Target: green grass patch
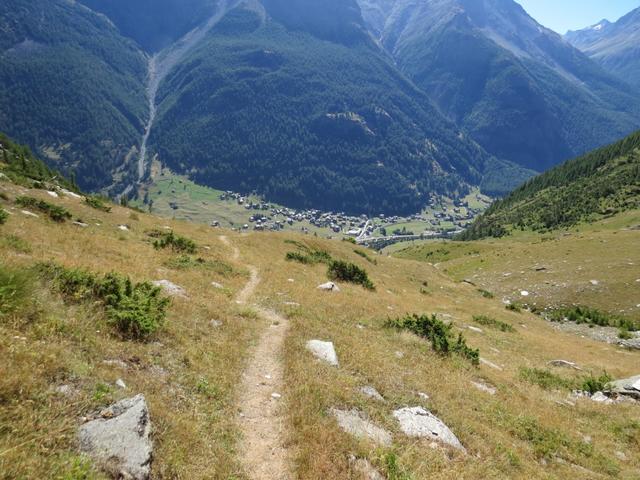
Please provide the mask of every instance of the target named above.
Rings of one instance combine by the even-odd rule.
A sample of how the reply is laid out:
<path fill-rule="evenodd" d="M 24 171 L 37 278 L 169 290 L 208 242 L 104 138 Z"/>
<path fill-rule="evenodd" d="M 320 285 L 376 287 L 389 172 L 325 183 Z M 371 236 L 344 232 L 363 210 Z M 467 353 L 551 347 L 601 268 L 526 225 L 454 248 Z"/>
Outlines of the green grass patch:
<path fill-rule="evenodd" d="M 109 204 L 109 200 L 96 196 L 86 196 L 84 201 L 90 207 L 103 212 L 107 213 L 111 212 L 112 208 Z"/>
<path fill-rule="evenodd" d="M 27 271 L 5 267 L 0 264 L 0 318 L 18 312 L 24 308 L 31 297 L 33 290 L 33 276 Z"/>
<path fill-rule="evenodd" d="M 494 298 L 494 294 L 487 290 L 483 289 L 478 289 L 478 292 L 485 298 L 492 299 Z"/>
<path fill-rule="evenodd" d="M 188 255 L 179 255 L 164 262 L 164 265 L 175 270 L 205 269 L 216 273 L 225 277 L 229 277 L 237 273 L 231 265 L 219 260 L 207 260 L 200 257 L 195 257 Z"/>
<path fill-rule="evenodd" d="M 46 215 L 55 222 L 61 223 L 72 218 L 72 214 L 63 207 L 59 206 L 32 197 L 24 196 L 16 198 L 16 204 L 24 208 L 30 208 L 38 210 Z"/>
<path fill-rule="evenodd" d="M 430 341 L 434 351 L 444 356 L 448 356 L 452 354 L 456 354 L 470 361 L 474 365 L 479 365 L 479 350 L 470 348 L 466 343 L 464 336 L 460 333 L 456 338 L 453 333 L 453 325 L 444 323 L 434 315 L 420 315 L 415 314 L 388 320 L 384 325 L 388 328 L 393 328 L 399 330 L 406 330 Z"/>
<path fill-rule="evenodd" d="M 521 313 L 522 311 L 522 307 L 520 304 L 516 303 L 510 303 L 505 306 L 505 309 L 518 313 Z"/>
<path fill-rule="evenodd" d="M 360 249 L 354 249 L 354 253 L 368 261 L 368 262 L 372 264 L 377 265 L 377 260 L 372 258 L 364 251 Z"/>
<path fill-rule="evenodd" d="M 170 300 L 162 295 L 162 290 L 148 282 L 134 283 L 128 278 L 118 273 L 110 273 L 102 276 L 80 269 L 68 269 L 52 263 L 38 265 L 38 269 L 42 276 L 50 281 L 53 287 L 68 301 L 78 302 L 85 301 L 93 301 L 101 303 L 105 310 L 108 321 L 115 327 L 124 338 L 139 340 L 146 339 L 157 331 L 165 321 L 166 313 Z"/>
<path fill-rule="evenodd" d="M 591 394 L 598 392 L 606 391 L 610 382 L 614 379 L 605 372 L 598 376 L 591 375 L 574 378 L 564 378 L 546 369 L 530 368 L 520 368 L 519 375 L 520 379 L 536 385 L 546 390 L 579 390 L 587 392 Z"/>
<path fill-rule="evenodd" d="M 32 252 L 32 249 L 29 243 L 21 238 L 15 235 L 7 235 L 7 236 L 0 238 L 0 244 L 17 252 L 27 254 Z"/>
<path fill-rule="evenodd" d="M 0 225 L 1 225 L 5 224 L 9 217 L 9 215 L 4 209 L 0 208 Z"/>
<path fill-rule="evenodd" d="M 516 331 L 514 327 L 507 323 L 493 318 L 485 315 L 477 315 L 473 317 L 473 321 L 481 325 L 491 328 L 499 330 L 503 332 L 507 332 L 512 333 Z"/>
<path fill-rule="evenodd" d="M 357 284 L 369 290 L 375 290 L 375 286 L 371 280 L 370 280 L 366 271 L 355 264 L 339 260 L 335 260 L 330 263 L 328 269 L 328 275 L 331 280 L 347 282 Z"/>

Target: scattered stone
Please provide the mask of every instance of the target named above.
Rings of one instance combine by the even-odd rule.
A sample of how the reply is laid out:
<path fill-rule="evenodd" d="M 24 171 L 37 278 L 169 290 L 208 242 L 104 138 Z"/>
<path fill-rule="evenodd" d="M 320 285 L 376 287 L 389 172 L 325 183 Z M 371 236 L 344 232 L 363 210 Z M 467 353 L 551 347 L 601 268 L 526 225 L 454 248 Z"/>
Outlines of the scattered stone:
<path fill-rule="evenodd" d="M 54 198 L 59 198 L 58 192 L 57 194 L 55 191 L 47 191 L 46 193 L 50 196 Z"/>
<path fill-rule="evenodd" d="M 149 480 L 153 449 L 150 437 L 151 427 L 148 408 L 143 394 L 131 398 L 120 401 L 101 412 L 99 418 L 88 422 L 81 426 L 78 434 L 80 449 L 114 477 L 135 480 Z"/>
<path fill-rule="evenodd" d="M 68 190 L 64 189 L 60 189 L 60 191 L 63 195 L 71 197 L 76 199 L 80 199 L 84 198 L 82 196 Z"/>
<path fill-rule="evenodd" d="M 374 387 L 370 386 L 365 386 L 360 388 L 360 392 L 364 395 L 375 400 L 383 402 L 385 401 L 384 398 Z"/>
<path fill-rule="evenodd" d="M 124 231 L 129 231 L 129 227 L 126 225 L 119 225 L 118 228 L 119 230 Z"/>
<path fill-rule="evenodd" d="M 217 320 L 211 320 L 210 325 L 215 328 L 218 328 L 222 326 L 224 324 L 221 321 Z"/>
<path fill-rule="evenodd" d="M 329 282 L 320 285 L 316 288 L 325 291 L 327 291 L 340 292 L 340 288 L 334 283 L 333 282 Z"/>
<path fill-rule="evenodd" d="M 608 404 L 612 404 L 614 402 L 609 398 L 602 392 L 596 392 L 591 396 L 591 400 L 598 403 Z"/>
<path fill-rule="evenodd" d="M 315 357 L 330 364 L 334 366 L 339 366 L 338 360 L 333 343 L 319 340 L 311 340 L 307 342 L 306 347 Z"/>
<path fill-rule="evenodd" d="M 352 469 L 358 474 L 365 480 L 386 480 L 371 464 L 367 459 L 357 458 L 352 455 L 349 458 L 349 463 Z"/>
<path fill-rule="evenodd" d="M 524 290 L 520 292 L 521 296 L 522 296 L 526 297 L 530 295 L 530 293 L 528 291 Z"/>
<path fill-rule="evenodd" d="M 404 353 L 400 351 L 396 351 L 395 354 L 395 356 L 399 359 L 405 358 L 404 357 Z"/>
<path fill-rule="evenodd" d="M 600 282 L 597 280 L 590 280 L 590 284 L 594 286 L 598 286 Z"/>
<path fill-rule="evenodd" d="M 399 421 L 401 430 L 409 437 L 427 438 L 444 443 L 462 451 L 466 451 L 458 439 L 448 427 L 439 419 L 428 411 L 421 407 L 406 407 L 393 412 L 393 416 Z"/>
<path fill-rule="evenodd" d="M 224 286 L 221 284 L 217 282 L 212 282 L 211 284 L 214 288 L 219 289 L 224 289 Z"/>
<path fill-rule="evenodd" d="M 272 393 L 271 396 L 273 399 L 277 400 L 281 398 L 282 396 L 281 394 L 277 393 Z"/>
<path fill-rule="evenodd" d="M 82 228 L 87 228 L 89 225 L 85 223 L 77 221 L 74 221 L 73 224 L 74 225 L 78 226 Z"/>
<path fill-rule="evenodd" d="M 569 368 L 581 371 L 582 369 L 577 364 L 573 362 L 560 359 L 556 360 L 548 361 L 548 365 L 555 367 L 565 368 Z"/>
<path fill-rule="evenodd" d="M 479 333 L 483 333 L 483 330 L 477 327 L 473 326 L 468 326 L 468 329 L 474 332 Z"/>
<path fill-rule="evenodd" d="M 117 379 L 115 383 L 116 386 L 122 389 L 126 389 L 127 388 L 125 382 L 121 379 Z"/>
<path fill-rule="evenodd" d="M 295 281 L 294 279 L 290 278 L 287 280 L 289 283 L 294 283 Z"/>
<path fill-rule="evenodd" d="M 417 396 L 422 399 L 428 401 L 430 398 L 431 397 L 427 394 L 423 392 L 417 392 Z"/>
<path fill-rule="evenodd" d="M 503 368 L 488 360 L 482 357 L 480 357 L 480 363 L 496 370 L 501 371 L 503 370 Z"/>
<path fill-rule="evenodd" d="M 471 381 L 471 384 L 479 390 L 489 394 L 493 396 L 497 392 L 495 387 L 489 385 L 483 382 L 481 382 Z"/>
<path fill-rule="evenodd" d="M 389 432 L 369 421 L 364 413 L 356 409 L 348 411 L 333 409 L 330 411 L 336 419 L 341 429 L 350 434 L 358 438 L 364 439 L 368 439 L 379 445 L 386 446 L 390 446 L 392 442 L 392 437 Z"/>
<path fill-rule="evenodd" d="M 40 217 L 36 214 L 27 210 L 21 210 L 21 213 L 27 216 L 29 216 L 34 218 L 38 218 Z"/>
<path fill-rule="evenodd" d="M 622 461 L 627 461 L 627 457 L 625 453 L 620 451 L 613 452 L 616 457 L 617 458 Z"/>
<path fill-rule="evenodd" d="M 71 385 L 67 384 L 63 384 L 63 385 L 58 386 L 54 389 L 56 393 L 69 398 L 76 396 L 78 392 L 77 392 L 76 388 Z"/>
<path fill-rule="evenodd" d="M 104 360 L 102 363 L 105 365 L 111 366 L 115 366 L 120 368 L 126 370 L 129 368 L 128 364 L 121 360 L 116 359 L 114 360 Z"/>
<path fill-rule="evenodd" d="M 186 291 L 181 287 L 167 280 L 160 280 L 152 282 L 154 286 L 160 287 L 169 295 L 171 296 L 186 297 Z"/>
<path fill-rule="evenodd" d="M 640 375 L 636 376 L 611 382 L 609 386 L 612 393 L 618 395 L 627 396 L 636 400 L 640 400 Z"/>
<path fill-rule="evenodd" d="M 300 306 L 300 304 L 296 302 L 287 301 L 287 302 L 282 303 L 286 306 L 289 306 L 296 307 Z"/>
<path fill-rule="evenodd" d="M 535 269 L 535 271 L 539 272 L 543 271 L 546 271 L 547 269 L 547 267 L 543 266 L 536 266 Z"/>

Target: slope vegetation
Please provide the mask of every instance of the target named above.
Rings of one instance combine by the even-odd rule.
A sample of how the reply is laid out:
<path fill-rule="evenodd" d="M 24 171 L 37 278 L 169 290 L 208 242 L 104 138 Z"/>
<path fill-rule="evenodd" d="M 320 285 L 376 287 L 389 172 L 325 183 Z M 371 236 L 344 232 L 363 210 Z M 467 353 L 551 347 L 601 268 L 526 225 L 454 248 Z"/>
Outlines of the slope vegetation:
<path fill-rule="evenodd" d="M 501 236 L 508 233 L 509 228 L 528 229 L 539 231 L 570 227 L 584 221 L 591 221 L 640 206 L 640 131 L 616 143 L 565 163 L 529 181 L 502 200 L 496 202 L 465 232 L 461 235 L 461 239 L 476 239 L 488 236 Z"/>

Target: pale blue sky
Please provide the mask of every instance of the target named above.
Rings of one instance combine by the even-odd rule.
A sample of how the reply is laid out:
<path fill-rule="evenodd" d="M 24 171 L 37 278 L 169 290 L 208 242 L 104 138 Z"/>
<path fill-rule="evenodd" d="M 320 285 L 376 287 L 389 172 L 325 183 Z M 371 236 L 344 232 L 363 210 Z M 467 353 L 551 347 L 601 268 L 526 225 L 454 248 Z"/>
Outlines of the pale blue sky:
<path fill-rule="evenodd" d="M 605 18 L 613 22 L 630 11 L 640 6 L 640 0 L 515 0 L 521 4 L 530 15 L 543 25 L 563 35 L 568 30 L 577 30 L 594 24 Z"/>

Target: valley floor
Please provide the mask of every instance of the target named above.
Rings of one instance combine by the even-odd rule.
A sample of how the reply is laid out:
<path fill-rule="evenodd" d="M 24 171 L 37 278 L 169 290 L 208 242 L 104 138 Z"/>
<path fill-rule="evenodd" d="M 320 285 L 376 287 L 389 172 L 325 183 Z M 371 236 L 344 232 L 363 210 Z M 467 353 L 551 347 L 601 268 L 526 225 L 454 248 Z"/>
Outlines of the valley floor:
<path fill-rule="evenodd" d="M 99 272 L 118 271 L 138 281 L 167 280 L 184 289 L 184 295 L 173 297 L 166 324 L 148 342 L 126 341 L 116 335 L 100 307 L 88 302 L 66 303 L 39 278 L 26 310 L 0 318 L 0 478 L 102 479 L 106 476 L 77 451 L 76 432 L 84 417 L 117 400 L 143 393 L 149 405 L 154 447 L 152 478 L 217 479 L 363 479 L 361 458 L 390 480 L 472 478 L 493 479 L 640 478 L 640 403 L 605 404 L 571 396 L 573 385 L 606 372 L 615 379 L 640 374 L 640 353 L 561 331 L 535 314 L 506 310 L 501 300 L 527 288 L 540 303 L 547 295 L 572 301 L 574 288 L 546 290 L 537 275 L 555 284 L 576 282 L 601 307 L 629 310 L 640 284 L 628 284 L 640 276 L 638 246 L 637 214 L 600 231 L 574 232 L 571 239 L 534 237 L 462 246 L 470 252 L 422 261 L 377 255 L 346 242 L 329 241 L 288 233 L 239 234 L 113 207 L 112 213 L 95 210 L 71 195 L 55 198 L 43 191 L 28 191 L 2 181 L 0 205 L 11 214 L 0 230 L 1 268 L 27 270 L 38 262 L 52 262 Z M 435 314 L 481 352 L 479 367 L 461 357 L 436 354 L 427 340 L 385 326 L 387 320 L 409 313 Z M 317 286 L 328 281 L 326 264 L 306 265 L 284 259 L 301 244 L 366 269 L 376 290 L 339 282 L 340 291 L 320 291 Z M 423 407 L 441 419 L 459 439 L 466 451 L 448 449 L 436 441 L 406 436 L 392 412 L 403 407 Z M 381 444 L 342 431 L 333 414 L 334 410 L 355 411 L 390 435 L 391 442 Z M 83 226 L 24 213 L 13 200 L 25 194 L 66 207 Z M 149 232 L 170 230 L 195 241 L 199 248 L 193 259 L 153 248 Z M 306 348 L 308 340 L 333 341 L 339 366 L 317 360 Z M 473 316 L 486 316 L 511 328 L 499 329 L 477 323 Z M 574 362 L 581 370 L 550 366 L 549 362 L 561 359 Z M 362 393 L 363 386 L 376 388 L 382 400 Z M 492 290 L 496 298 L 483 297 L 480 287 Z M 572 270 L 561 269 L 566 259 Z M 127 388 L 115 386 L 120 378 Z"/>

